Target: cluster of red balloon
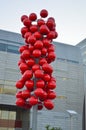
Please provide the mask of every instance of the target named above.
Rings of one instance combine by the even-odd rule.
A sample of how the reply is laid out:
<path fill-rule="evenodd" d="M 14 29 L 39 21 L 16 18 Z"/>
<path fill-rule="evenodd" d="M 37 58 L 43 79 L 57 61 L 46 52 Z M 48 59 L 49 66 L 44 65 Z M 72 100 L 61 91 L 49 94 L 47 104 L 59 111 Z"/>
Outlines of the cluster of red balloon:
<path fill-rule="evenodd" d="M 38 104 L 38 110 L 40 110 L 44 107 L 50 110 L 54 108 L 54 103 L 51 101 L 56 98 L 56 94 L 54 90 L 56 87 L 56 81 L 54 77 L 52 76 L 53 70 L 52 66 L 49 64 L 54 61 L 56 57 L 55 52 L 55 47 L 52 43 L 53 39 L 57 38 L 58 34 L 55 29 L 56 25 L 55 23 L 55 19 L 53 17 L 49 17 L 47 20 L 45 19 L 48 15 L 48 11 L 45 9 L 44 9 L 40 11 L 40 19 L 37 19 L 37 17 L 36 13 L 31 13 L 28 17 L 27 15 L 23 15 L 21 18 L 21 22 L 22 21 L 24 26 L 21 30 L 22 37 L 25 39 L 25 45 L 22 45 L 19 49 L 20 54 L 20 58 L 18 64 L 20 71 L 22 75 L 21 79 L 16 82 L 16 87 L 18 90 L 18 92 L 16 94 L 16 105 L 25 108 L 30 108 L 34 105 Z"/>

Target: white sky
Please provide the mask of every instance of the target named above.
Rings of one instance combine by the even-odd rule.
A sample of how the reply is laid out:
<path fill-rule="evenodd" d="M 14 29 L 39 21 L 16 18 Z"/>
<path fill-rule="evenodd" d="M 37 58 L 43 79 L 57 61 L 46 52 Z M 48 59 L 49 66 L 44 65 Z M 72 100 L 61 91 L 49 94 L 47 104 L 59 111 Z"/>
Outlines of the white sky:
<path fill-rule="evenodd" d="M 39 14 L 40 10 L 45 9 L 47 9 L 49 13 L 49 16 L 51 16 L 55 18 L 56 24 L 56 29 L 59 35 L 57 39 L 54 41 L 56 41 L 68 44 L 75 45 L 81 41 L 86 38 L 86 0 L 0 0 L 0 29 L 1 29 L 14 32 L 20 33 L 20 29 L 24 26 L 23 25 L 20 20 L 20 17 L 24 14 L 28 15 L 33 12 L 35 12 L 38 16 L 39 19 Z"/>

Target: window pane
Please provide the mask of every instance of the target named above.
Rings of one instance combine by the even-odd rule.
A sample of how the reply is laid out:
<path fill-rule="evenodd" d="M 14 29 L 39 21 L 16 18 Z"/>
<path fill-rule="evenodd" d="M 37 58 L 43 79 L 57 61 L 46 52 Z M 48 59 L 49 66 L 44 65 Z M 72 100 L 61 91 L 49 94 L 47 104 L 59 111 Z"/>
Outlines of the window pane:
<path fill-rule="evenodd" d="M 7 111 L 3 111 L 2 109 L 2 115 L 1 119 L 8 119 L 9 112 Z"/>
<path fill-rule="evenodd" d="M 4 86 L 3 91 L 4 95 L 5 94 L 15 95 L 16 93 L 16 87 L 14 86 Z"/>
<path fill-rule="evenodd" d="M 8 128 L 8 130 L 15 130 L 15 128 Z"/>
<path fill-rule="evenodd" d="M 3 85 L 0 84 L 0 93 L 3 93 Z"/>
<path fill-rule="evenodd" d="M 18 51 L 19 47 L 18 46 L 8 45 L 7 48 L 7 52 L 20 53 Z"/>
<path fill-rule="evenodd" d="M 0 127 L 0 130 L 8 130 L 8 128 L 2 127 Z"/>
<path fill-rule="evenodd" d="M 0 42 L 0 50 L 2 51 L 6 51 L 6 44 L 1 44 Z"/>
<path fill-rule="evenodd" d="M 9 119 L 14 120 L 16 119 L 16 112 L 9 111 Z"/>

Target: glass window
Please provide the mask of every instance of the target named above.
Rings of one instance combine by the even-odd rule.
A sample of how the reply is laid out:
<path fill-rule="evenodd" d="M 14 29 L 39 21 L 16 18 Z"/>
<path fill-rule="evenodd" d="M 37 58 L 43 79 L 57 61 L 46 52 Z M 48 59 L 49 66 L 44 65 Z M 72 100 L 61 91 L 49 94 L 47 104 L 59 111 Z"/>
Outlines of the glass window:
<path fill-rule="evenodd" d="M 15 130 L 15 128 L 8 128 L 8 130 Z"/>
<path fill-rule="evenodd" d="M 4 94 L 8 94 L 15 95 L 15 94 L 17 90 L 15 86 L 4 86 L 3 92 Z"/>
<path fill-rule="evenodd" d="M 0 51 L 6 51 L 6 46 L 8 45 L 0 43 Z"/>
<path fill-rule="evenodd" d="M 2 110 L 2 114 L 1 119 L 8 119 L 9 113 L 8 111 Z"/>
<path fill-rule="evenodd" d="M 5 51 L 15 53 L 19 54 L 18 49 L 20 48 L 18 46 L 10 45 L 0 43 L 0 51 Z"/>
<path fill-rule="evenodd" d="M 0 83 L 0 93 L 3 93 L 3 86 L 5 85 L 1 85 Z"/>
<path fill-rule="evenodd" d="M 9 81 L 9 80 L 6 80 L 4 82 L 5 85 L 8 85 L 11 86 L 12 89 L 13 85 L 15 85 L 15 81 Z M 12 85 L 12 86 L 11 85 Z"/>
<path fill-rule="evenodd" d="M 18 51 L 19 47 L 18 46 L 8 45 L 7 48 L 7 52 L 20 53 Z"/>
<path fill-rule="evenodd" d="M 11 120 L 15 120 L 16 118 L 16 112 L 10 111 L 9 112 L 9 119 Z"/>
<path fill-rule="evenodd" d="M 0 130 L 8 130 L 8 128 L 2 127 L 0 127 Z"/>

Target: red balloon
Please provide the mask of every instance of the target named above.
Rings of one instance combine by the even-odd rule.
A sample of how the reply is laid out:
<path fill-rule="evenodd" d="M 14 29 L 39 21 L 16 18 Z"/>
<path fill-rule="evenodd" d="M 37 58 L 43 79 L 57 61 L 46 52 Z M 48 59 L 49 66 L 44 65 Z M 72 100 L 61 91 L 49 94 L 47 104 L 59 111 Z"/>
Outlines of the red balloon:
<path fill-rule="evenodd" d="M 34 86 L 34 81 L 32 80 L 27 80 L 25 83 L 26 88 L 30 90 L 33 90 Z"/>
<path fill-rule="evenodd" d="M 18 91 L 16 94 L 16 98 L 22 98 L 22 91 Z"/>
<path fill-rule="evenodd" d="M 22 79 L 25 81 L 33 77 L 33 74 L 31 70 L 26 70 L 22 76 Z"/>
<path fill-rule="evenodd" d="M 34 90 L 34 94 L 38 97 L 40 97 L 44 92 L 42 88 L 38 88 Z"/>
<path fill-rule="evenodd" d="M 22 36 L 24 36 L 25 33 L 29 31 L 27 27 L 23 27 L 22 26 L 21 31 Z"/>
<path fill-rule="evenodd" d="M 30 44 L 29 46 L 29 50 L 32 54 L 33 49 L 34 51 L 34 46 Z"/>
<path fill-rule="evenodd" d="M 34 73 L 35 77 L 38 78 L 43 78 L 43 71 L 41 70 L 36 70 Z"/>
<path fill-rule="evenodd" d="M 44 81 L 40 79 L 41 80 L 36 81 L 36 87 L 39 88 L 44 88 L 45 86 L 45 82 Z"/>
<path fill-rule="evenodd" d="M 55 51 L 55 46 L 52 44 L 50 44 L 48 50 L 48 52 L 54 51 L 53 52 Z"/>
<path fill-rule="evenodd" d="M 55 60 L 53 60 L 48 58 L 48 55 L 46 58 L 48 64 L 49 64 L 53 61 Z"/>
<path fill-rule="evenodd" d="M 46 18 L 48 15 L 48 11 L 46 9 L 42 9 L 40 12 L 40 16 L 44 18 Z"/>
<path fill-rule="evenodd" d="M 57 82 L 55 81 L 57 80 L 53 77 L 51 77 L 51 81 Z"/>
<path fill-rule="evenodd" d="M 21 63 L 25 63 L 25 60 L 23 59 L 19 59 L 18 64 L 19 67 Z"/>
<path fill-rule="evenodd" d="M 55 99 L 56 97 L 56 93 L 53 91 L 48 91 L 47 96 L 48 99 Z"/>
<path fill-rule="evenodd" d="M 22 15 L 21 18 L 22 23 L 24 19 L 29 17 L 26 15 Z"/>
<path fill-rule="evenodd" d="M 46 24 L 50 30 L 52 30 L 54 26 L 55 25 L 53 20 L 48 20 Z"/>
<path fill-rule="evenodd" d="M 38 49 L 34 49 L 32 55 L 33 53 L 34 58 L 39 58 L 41 55 L 41 51 Z"/>
<path fill-rule="evenodd" d="M 32 35 L 28 37 L 27 40 L 29 44 L 34 45 L 34 44 L 36 41 L 36 39 L 34 35 Z"/>
<path fill-rule="evenodd" d="M 34 105 L 36 105 L 38 103 L 38 99 L 35 97 L 33 96 L 28 99 L 29 103 L 29 104 Z"/>
<path fill-rule="evenodd" d="M 24 71 L 28 70 L 28 67 L 26 63 L 21 63 L 19 66 L 19 67 L 21 71 L 22 72 L 26 72 Z"/>
<path fill-rule="evenodd" d="M 58 37 L 58 34 L 55 30 L 55 35 L 54 39 Z"/>
<path fill-rule="evenodd" d="M 45 58 L 41 58 L 39 61 L 39 65 L 41 65 L 41 67 L 44 63 L 48 63 L 47 62 Z"/>
<path fill-rule="evenodd" d="M 46 82 L 50 81 L 51 78 L 49 74 L 44 74 L 43 78 Z"/>
<path fill-rule="evenodd" d="M 31 67 L 35 64 L 35 60 L 31 58 L 26 61 L 26 62 L 29 67 Z"/>
<path fill-rule="evenodd" d="M 18 51 L 21 53 L 25 50 L 29 48 L 25 45 L 22 46 L 18 48 L 20 49 Z"/>
<path fill-rule="evenodd" d="M 56 34 L 55 31 L 50 31 L 47 36 L 48 39 L 52 39 L 51 40 L 56 38 Z"/>
<path fill-rule="evenodd" d="M 55 22 L 55 21 L 54 17 L 49 17 L 48 20 L 51 21 Z"/>
<path fill-rule="evenodd" d="M 42 49 L 43 45 L 43 42 L 41 40 L 37 40 L 34 45 L 34 48 L 38 49 Z"/>
<path fill-rule="evenodd" d="M 21 55 L 26 61 L 30 56 L 30 51 L 28 50 L 24 50 Z"/>
<path fill-rule="evenodd" d="M 26 32 L 24 36 L 25 39 L 27 39 L 33 34 L 30 32 Z"/>
<path fill-rule="evenodd" d="M 39 64 L 35 64 L 32 66 L 32 70 L 33 72 L 40 69 L 40 65 Z"/>
<path fill-rule="evenodd" d="M 45 24 L 45 21 L 42 19 L 38 19 L 37 24 L 39 26 L 40 28 L 40 26 Z"/>
<path fill-rule="evenodd" d="M 55 82 L 51 80 L 51 81 L 48 82 L 48 88 L 51 89 L 55 89 L 56 87 L 56 82 Z"/>
<path fill-rule="evenodd" d="M 43 105 L 42 102 L 38 102 L 38 110 L 42 110 L 43 109 Z"/>
<path fill-rule="evenodd" d="M 51 42 L 49 41 L 51 40 L 49 40 L 45 38 L 44 37 L 43 42 L 44 47 L 49 47 Z"/>
<path fill-rule="evenodd" d="M 55 20 L 53 17 L 49 17 L 47 21 L 48 21 L 47 26 L 49 27 L 50 31 L 55 31 L 55 25 L 56 27 Z"/>
<path fill-rule="evenodd" d="M 53 70 L 52 66 L 47 63 L 45 63 L 44 65 L 43 63 L 42 69 L 47 73 L 52 73 L 53 71 Z"/>
<path fill-rule="evenodd" d="M 21 98 L 18 98 L 16 101 L 16 105 L 20 107 L 24 107 L 25 104 L 25 100 Z"/>
<path fill-rule="evenodd" d="M 46 87 L 42 89 L 47 93 L 50 89 L 46 86 L 48 86 L 46 82 L 45 86 Z"/>
<path fill-rule="evenodd" d="M 42 36 L 38 31 L 33 34 L 37 40 L 41 39 L 42 37 Z"/>
<path fill-rule="evenodd" d="M 20 89 L 24 87 L 24 82 L 22 80 L 18 80 L 16 83 L 16 88 Z"/>
<path fill-rule="evenodd" d="M 28 103 L 25 103 L 24 107 L 25 109 L 29 109 L 32 108 L 32 105 L 27 102 Z"/>
<path fill-rule="evenodd" d="M 32 21 L 34 21 L 38 18 L 37 17 L 36 13 L 32 13 L 29 15 L 29 19 Z"/>
<path fill-rule="evenodd" d="M 40 33 L 43 35 L 47 35 L 49 32 L 49 28 L 45 25 L 41 25 L 39 31 L 40 29 Z"/>
<path fill-rule="evenodd" d="M 44 106 L 49 110 L 53 109 L 54 107 L 54 105 L 52 101 L 48 99 L 44 101 Z"/>
<path fill-rule="evenodd" d="M 30 31 L 33 33 L 38 31 L 38 29 L 37 25 L 31 25 L 30 27 Z"/>
<path fill-rule="evenodd" d="M 44 46 L 41 51 L 41 54 L 45 56 L 47 55 L 47 50 Z"/>
<path fill-rule="evenodd" d="M 56 56 L 55 52 L 51 51 L 48 53 L 48 58 L 52 60 L 53 62 L 55 60 Z"/>
<path fill-rule="evenodd" d="M 39 98 L 41 102 L 42 101 L 43 101 L 47 99 L 47 94 L 44 90 L 43 92 L 40 96 Z"/>
<path fill-rule="evenodd" d="M 25 109 L 29 109 L 32 108 L 32 105 L 27 102 L 28 103 L 25 103 L 24 107 Z"/>
<path fill-rule="evenodd" d="M 31 20 L 29 18 L 25 18 L 23 21 L 23 23 L 26 27 L 30 27 L 31 25 Z"/>
<path fill-rule="evenodd" d="M 23 90 L 22 93 L 22 98 L 26 99 L 30 97 L 30 91 L 28 90 Z"/>

